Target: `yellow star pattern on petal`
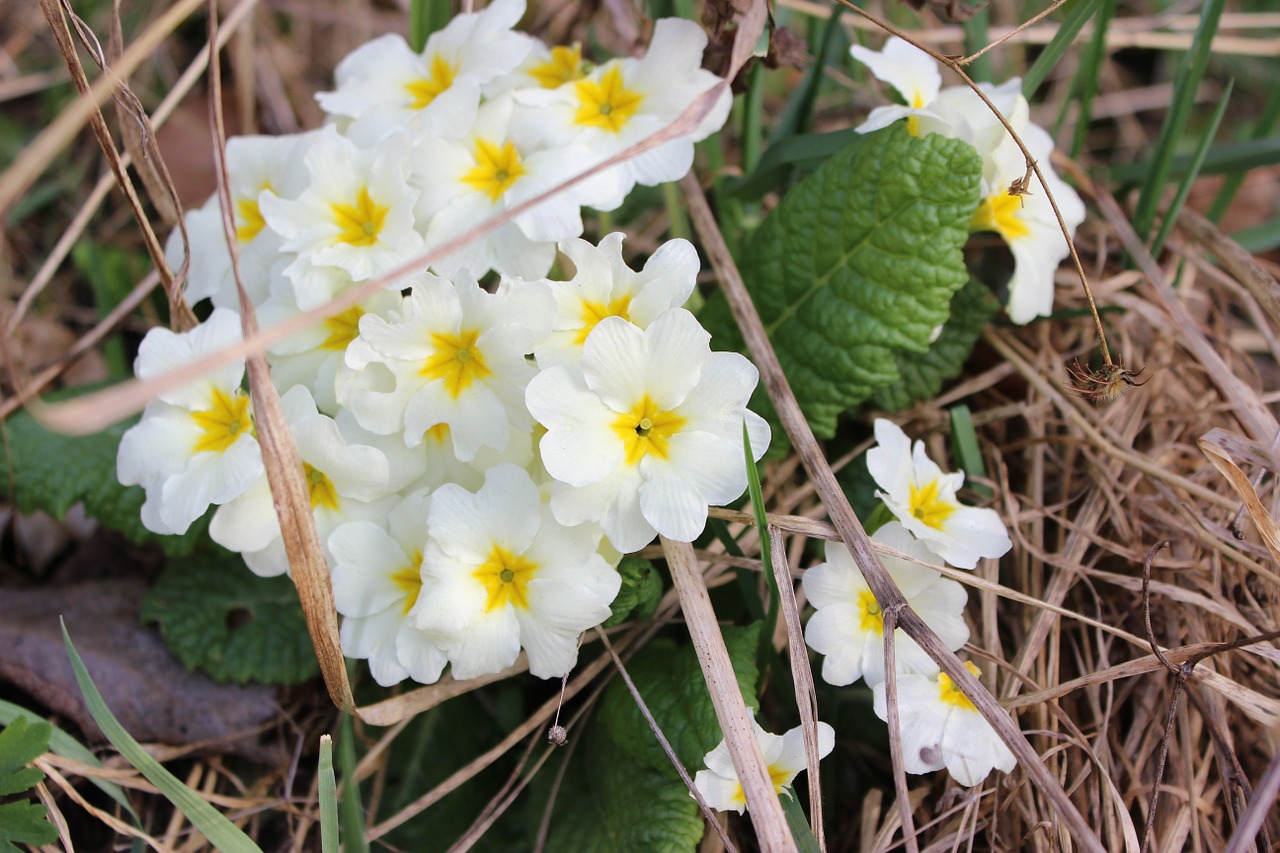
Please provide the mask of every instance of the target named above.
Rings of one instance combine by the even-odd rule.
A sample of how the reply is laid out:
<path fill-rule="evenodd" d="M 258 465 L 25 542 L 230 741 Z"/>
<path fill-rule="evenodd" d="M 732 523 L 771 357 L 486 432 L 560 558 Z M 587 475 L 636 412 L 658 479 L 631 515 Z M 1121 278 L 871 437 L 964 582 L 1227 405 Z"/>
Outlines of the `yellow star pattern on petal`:
<path fill-rule="evenodd" d="M 237 391 L 233 396 L 215 388 L 212 394 L 210 409 L 194 412 L 190 415 L 202 431 L 193 449 L 196 453 L 209 451 L 223 453 L 243 434 L 253 429 L 249 413 L 249 397 Z"/>
<path fill-rule="evenodd" d="M 669 440 L 681 430 L 686 422 L 685 418 L 670 411 L 661 411 L 649 396 L 645 395 L 629 412 L 618 415 L 611 426 L 624 444 L 626 464 L 635 465 L 647 455 L 651 454 L 660 459 L 666 459 L 669 452 Z"/>
<path fill-rule="evenodd" d="M 579 104 L 574 120 L 577 125 L 593 127 L 619 134 L 630 118 L 639 110 L 644 98 L 641 94 L 625 87 L 620 67 L 615 65 L 604 73 L 599 82 L 589 79 L 581 80 L 574 85 Z"/>
<path fill-rule="evenodd" d="M 508 604 L 520 609 L 528 609 L 527 591 L 529 582 L 536 576 L 538 565 L 523 557 L 515 555 L 495 544 L 488 560 L 474 571 L 473 576 L 483 584 L 487 591 L 486 613 L 491 612 Z"/>
<path fill-rule="evenodd" d="M 476 166 L 462 176 L 461 181 L 471 187 L 488 195 L 492 201 L 496 201 L 514 185 L 527 171 L 522 162 L 520 155 L 511 141 L 505 142 L 501 147 L 485 140 L 477 140 L 475 155 Z"/>
<path fill-rule="evenodd" d="M 491 375 L 491 370 L 487 367 L 482 352 L 476 347 L 480 331 L 474 330 L 464 330 L 458 334 L 436 333 L 431 334 L 431 343 L 436 352 L 423 363 L 419 374 L 431 380 L 443 380 L 447 392 L 456 400 L 474 381 L 482 380 Z"/>
<path fill-rule="evenodd" d="M 379 204 L 371 197 L 367 187 L 361 187 L 353 204 L 331 204 L 331 210 L 334 220 L 340 231 L 337 237 L 337 242 L 366 247 L 376 245 L 390 207 Z"/>

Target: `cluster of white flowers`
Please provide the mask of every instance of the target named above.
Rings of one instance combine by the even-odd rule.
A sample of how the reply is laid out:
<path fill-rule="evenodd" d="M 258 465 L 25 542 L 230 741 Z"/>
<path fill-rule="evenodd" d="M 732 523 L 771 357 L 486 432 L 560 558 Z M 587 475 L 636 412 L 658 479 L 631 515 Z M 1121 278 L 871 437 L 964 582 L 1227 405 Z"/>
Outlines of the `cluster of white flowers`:
<path fill-rule="evenodd" d="M 709 506 L 735 500 L 746 488 L 743 421 L 758 459 L 769 444 L 768 426 L 745 407 L 759 376 L 741 355 L 710 352 L 709 336 L 682 305 L 692 292 L 700 260 L 687 240 L 667 242 L 636 272 L 622 260 L 622 234 L 609 234 L 596 246 L 582 239 L 581 206 L 612 210 L 634 186 L 677 180 L 692 166 L 693 144 L 723 124 L 731 97 L 719 78 L 699 68 L 707 37 L 692 21 L 658 20 L 647 54 L 590 66 L 575 47 L 550 47 L 513 29 L 525 11 L 524 0 L 496 0 L 482 12 L 458 16 L 416 53 L 398 36 L 384 36 L 354 51 L 337 68 L 335 90 L 318 96 L 330 120 L 322 130 L 288 137 L 232 139 L 226 148 L 241 277 L 264 327 L 282 322 L 405 263 L 650 136 L 718 85 L 722 93 L 700 128 L 576 185 L 359 304 L 277 345 L 266 356 L 309 481 L 311 506 L 329 560 L 346 655 L 367 660 L 378 683 L 435 682 L 447 665 L 458 679 L 493 673 L 513 664 L 523 648 L 534 675 L 558 678 L 575 665 L 579 633 L 605 620 L 621 583 L 616 561 L 662 535 L 691 542 L 705 526 Z M 119 479 L 146 488 L 143 522 L 155 532 L 180 534 L 214 505 L 209 534 L 264 577 L 289 571 L 239 362 L 152 403 L 119 447 Z M 242 336 L 231 258 L 215 197 L 187 215 L 191 260 L 187 299 L 214 306 L 206 322 L 184 335 L 155 329 L 144 340 L 134 369 L 140 377 L 162 374 L 235 344 Z M 547 280 L 558 247 L 574 268 L 569 280 Z M 175 266 L 183 260 L 177 238 L 168 245 Z"/>
<path fill-rule="evenodd" d="M 981 557 L 997 558 L 1009 550 L 1012 544 L 996 511 L 965 506 L 955 496 L 964 479 L 963 473 L 946 474 L 927 456 L 922 441 L 913 445 L 897 425 L 880 418 L 875 423 L 877 446 L 868 451 L 866 465 L 881 490 L 876 494 L 896 519 L 877 529 L 872 538 L 918 561 L 885 556 L 882 563 L 912 608 L 953 652 L 961 648 L 970 636 L 963 614 L 968 595 L 960 584 L 927 566 L 945 561 L 958 568 L 972 569 Z M 899 627 L 894 634 L 900 727 L 906 772 L 923 773 L 945 768 L 963 785 L 972 786 L 985 779 L 993 767 L 1008 772 L 1016 763 L 1013 755 L 964 695 L 913 640 Z M 882 610 L 847 548 L 841 543 L 826 543 L 826 561 L 807 570 L 802 577 L 803 590 L 816 611 L 806 625 L 806 642 L 824 658 L 821 674 L 826 682 L 842 687 L 863 678 L 874 691 L 875 712 L 887 722 L 884 620 Z"/>
<path fill-rule="evenodd" d="M 1026 158 L 1004 127 L 978 95 L 965 85 L 943 89 L 937 63 L 930 55 L 897 37 L 890 37 L 881 53 L 856 45 L 851 48 L 852 56 L 899 93 L 905 104 L 877 107 L 857 130 L 868 134 L 906 117 L 909 132 L 917 136 L 935 133 L 969 142 L 983 158 L 982 201 L 972 220 L 973 231 L 994 231 L 1006 242 L 1015 260 L 1015 270 L 1008 286 L 1007 312 L 1014 323 L 1025 323 L 1051 312 L 1054 298 L 1054 272 L 1070 252 L 1047 196 L 1033 177 L 1024 194 L 1011 194 L 1011 186 L 1026 177 Z M 1015 78 L 999 85 L 977 84 L 1022 139 L 1045 178 L 1067 226 L 1072 235 L 1084 218 L 1084 207 L 1079 195 L 1056 174 L 1049 161 L 1055 143 L 1046 131 L 1029 120 L 1029 106 L 1021 91 L 1021 79 Z"/>

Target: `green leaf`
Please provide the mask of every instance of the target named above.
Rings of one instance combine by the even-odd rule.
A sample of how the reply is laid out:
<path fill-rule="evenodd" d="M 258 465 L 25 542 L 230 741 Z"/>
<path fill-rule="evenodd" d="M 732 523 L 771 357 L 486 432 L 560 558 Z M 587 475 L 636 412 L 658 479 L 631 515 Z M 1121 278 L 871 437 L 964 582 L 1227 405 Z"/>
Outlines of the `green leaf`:
<path fill-rule="evenodd" d="M 642 850 L 657 853 L 690 853 L 703 835 L 703 821 L 692 798 L 654 737 L 625 685 L 615 679 L 607 688 L 596 716 L 592 718 L 578 752 L 581 756 L 567 772 L 558 799 L 547 849 L 602 853 L 623 850 Z M 629 662 L 628 671 L 662 731 L 691 775 L 703 766 L 703 757 L 723 738 L 693 646 L 657 640 Z M 758 624 L 723 629 L 743 697 L 754 707 L 754 686 L 757 676 L 754 658 L 760 628 Z"/>
<path fill-rule="evenodd" d="M 951 315 L 938 338 L 925 353 L 902 352 L 896 357 L 900 380 L 876 391 L 872 398 L 873 405 L 890 412 L 902 410 L 921 400 L 932 398 L 939 392 L 944 384 L 961 372 L 985 326 L 999 310 L 999 304 L 988 288 L 972 278 L 952 299 Z"/>
<path fill-rule="evenodd" d="M 601 626 L 607 628 L 632 619 L 643 621 L 651 617 L 655 611 L 662 594 L 662 579 L 650 560 L 636 556 L 624 556 L 616 569 L 622 577 L 622 585 L 611 606 L 611 615 Z"/>
<path fill-rule="evenodd" d="M 18 717 L 0 732 L 0 797 L 28 791 L 44 778 L 43 772 L 38 769 L 26 766 L 33 760 L 47 752 L 52 726 L 44 721 L 31 721 L 25 717 Z"/>
<path fill-rule="evenodd" d="M 953 453 L 958 464 L 968 480 L 974 477 L 986 478 L 986 471 L 970 409 L 966 405 L 960 404 L 949 409 L 952 438 Z M 987 499 L 995 497 L 992 491 L 986 484 L 967 482 L 968 487 L 976 493 Z"/>
<path fill-rule="evenodd" d="M 903 352 L 925 353 L 932 330 L 947 320 L 952 296 L 968 279 L 961 252 L 978 199 L 981 162 L 971 145 L 936 135 L 916 139 L 900 125 L 858 139 L 793 188 L 760 227 L 740 262 L 750 291 L 797 398 L 817 436 L 834 436 L 837 416 L 899 379 L 897 356 Z M 734 329 L 708 327 L 732 342 Z M 716 319 L 709 299 L 708 320 Z"/>
<path fill-rule="evenodd" d="M 204 671 L 216 680 L 243 683 L 253 681 L 269 684 L 289 684 L 308 680 L 317 674 L 318 667 L 293 584 L 286 577 L 260 578 L 250 573 L 239 558 L 229 554 L 222 556 L 198 556 L 170 562 L 154 587 L 145 595 L 141 611 L 143 621 L 157 621 L 168 646 L 189 669 Z"/>
<path fill-rule="evenodd" d="M 7 464 L 0 465 L 0 493 L 10 495 L 22 513 L 42 512 L 61 519 L 74 504 L 83 503 L 87 515 L 137 543 L 159 542 L 170 555 L 190 554 L 202 540 L 207 540 L 207 519 L 198 520 L 183 536 L 159 536 L 142 527 L 140 512 L 145 496 L 142 487 L 122 487 L 116 479 L 116 456 L 120 438 L 136 419 L 117 424 L 96 434 L 85 436 L 67 436 L 48 431 L 24 410 L 7 420 Z M 81 388 L 73 392 L 50 395 L 50 400 L 63 399 L 91 389 Z"/>
<path fill-rule="evenodd" d="M 335 775 L 333 765 L 332 737 L 326 734 L 321 736 L 317 782 L 318 788 L 318 801 L 320 814 L 321 844 L 322 853 L 339 853 L 338 810 Z"/>
<path fill-rule="evenodd" d="M 1028 100 L 1032 99 L 1036 91 L 1052 69 L 1056 66 L 1087 22 L 1093 18 L 1102 4 L 1104 0 L 1075 0 L 1070 11 L 1060 25 L 1052 40 L 1046 45 L 1032 66 L 1023 77 L 1022 92 Z"/>
<path fill-rule="evenodd" d="M 112 714 L 94 683 L 63 624 L 62 628 L 64 640 L 73 671 L 91 716 L 107 738 L 123 757 L 158 789 L 214 847 L 227 853 L 261 853 L 261 849 L 242 831 L 194 791 L 167 770 L 132 737 Z"/>
<path fill-rule="evenodd" d="M 0 853 L 22 853 L 14 842 L 32 845 L 51 844 L 59 839 L 57 829 L 49 822 L 46 806 L 28 801 L 18 801 L 0 805 Z"/>

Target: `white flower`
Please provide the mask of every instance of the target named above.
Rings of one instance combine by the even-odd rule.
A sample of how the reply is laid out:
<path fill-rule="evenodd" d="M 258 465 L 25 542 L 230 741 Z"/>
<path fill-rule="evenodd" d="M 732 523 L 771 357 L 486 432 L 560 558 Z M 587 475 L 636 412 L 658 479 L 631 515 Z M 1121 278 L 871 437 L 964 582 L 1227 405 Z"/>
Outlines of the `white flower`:
<path fill-rule="evenodd" d="M 550 145 L 581 144 L 590 150 L 591 158 L 580 166 L 586 168 L 622 151 L 670 124 L 698 97 L 723 81 L 700 66 L 707 39 L 699 24 L 678 18 L 658 19 L 648 51 L 642 59 L 626 58 L 612 60 L 594 69 L 590 75 L 552 90 L 520 90 L 519 101 L 537 109 L 527 114 L 527 124 L 520 132 L 541 136 Z M 616 208 L 635 184 L 653 185 L 681 178 L 691 168 L 695 142 L 707 137 L 724 124 L 732 99 L 726 87 L 706 117 L 690 135 L 675 139 L 618 165 L 613 171 L 618 182 L 613 195 L 592 200 L 591 206 L 606 210 Z"/>
<path fill-rule="evenodd" d="M 376 683 L 388 687 L 410 677 L 424 685 L 437 681 L 447 662 L 447 655 L 426 634 L 415 627 L 407 617 L 419 598 L 422 587 L 421 562 L 427 539 L 428 489 L 417 490 L 398 503 L 386 519 L 389 530 L 378 524 L 361 520 L 340 526 L 330 535 L 327 545 L 332 558 L 332 578 L 336 608 L 343 617 L 341 640 L 344 656 L 356 659 L 367 659 Z"/>
<path fill-rule="evenodd" d="M 600 522 L 613 546 L 624 553 L 640 549 L 657 534 L 688 543 L 704 530 L 709 505 L 721 505 L 740 497 L 747 484 L 743 446 L 744 419 L 756 459 L 767 450 L 769 425 L 745 407 L 759 376 L 754 366 L 738 353 L 710 352 L 708 332 L 684 309 L 672 309 L 659 316 L 645 331 L 618 317 L 604 318 L 586 339 L 579 367 L 555 366 L 544 370 L 530 382 L 526 396 L 530 413 L 549 431 L 539 442 L 543 463 L 553 478 L 552 507 L 561 523 Z"/>
<path fill-rule="evenodd" d="M 556 186 L 579 172 L 590 153 L 583 146 L 542 147 L 531 144 L 528 136 L 514 132 L 511 120 L 514 104 L 510 96 L 501 96 L 481 106 L 472 131 L 457 141 L 431 136 L 420 141 L 413 151 L 414 180 L 421 190 L 415 217 L 426 224 L 426 244 L 433 248 L 458 237 L 487 220 Z M 479 277 L 491 268 L 503 275 L 528 279 L 545 275 L 555 258 L 555 241 L 582 234 L 581 204 L 599 194 L 602 183 L 612 186 L 611 178 L 597 177 L 559 193 L 432 263 L 432 270 L 447 277 L 464 268 Z"/>
<path fill-rule="evenodd" d="M 1069 248 L 1044 189 L 1033 175 L 1027 194 L 1016 196 L 1008 194 L 1011 182 L 1025 178 L 1026 159 L 1011 138 L 1007 137 L 993 155 L 989 178 L 983 181 L 983 200 L 973 217 L 972 229 L 995 231 L 1004 239 L 1014 257 L 1015 269 L 1010 281 L 1007 308 L 1010 320 L 1023 324 L 1052 312 L 1054 293 L 1054 274 L 1059 265 L 1069 254 Z M 1053 171 L 1050 161 L 1054 143 L 1048 133 L 1038 126 L 1028 123 L 1020 135 L 1045 178 L 1071 235 L 1085 218 L 1084 205 L 1079 195 Z"/>
<path fill-rule="evenodd" d="M 734 811 L 742 815 L 747 806 L 745 794 L 732 761 L 727 742 L 723 740 L 703 758 L 707 769 L 698 771 L 694 780 L 695 787 L 710 807 L 720 811 Z M 785 790 L 807 766 L 802 727 L 796 727 L 780 736 L 765 731 L 757 721 L 753 721 L 757 740 L 777 794 L 791 793 Z M 819 759 L 826 757 L 834 748 L 834 730 L 828 723 L 817 722 L 817 750 Z"/>
<path fill-rule="evenodd" d="M 958 690 L 946 673 L 910 674 L 897 677 L 897 701 L 906 773 L 921 774 L 944 768 L 963 786 L 973 786 L 984 780 L 993 768 L 1009 773 L 1016 764 L 1016 758 L 965 694 Z M 874 711 L 883 720 L 888 721 L 887 683 L 873 686 Z M 968 661 L 965 666 L 977 677 L 979 669 Z"/>
<path fill-rule="evenodd" d="M 908 130 L 912 135 L 921 136 L 920 117 L 928 117 L 941 121 L 942 117 L 929 109 L 939 94 L 942 80 L 936 62 L 929 54 L 900 38 L 893 36 L 888 39 L 882 52 L 873 51 L 860 45 L 850 47 L 852 57 L 866 65 L 875 77 L 893 86 L 904 100 L 905 104 L 878 107 L 871 112 L 866 122 L 856 129 L 861 133 L 868 133 L 884 128 L 904 117 L 908 118 Z"/>
<path fill-rule="evenodd" d="M 425 273 L 412 279 L 412 291 L 387 318 L 368 313 L 360 320 L 360 336 L 346 351 L 346 367 L 338 378 L 338 398 L 367 430 L 384 435 L 403 434 L 406 445 L 416 447 L 434 426 L 447 425 L 458 457 L 467 462 L 484 446 L 504 450 L 512 432 L 528 433 L 532 425 L 523 400 L 525 386 L 535 371 L 525 358 L 549 332 L 554 312 L 553 301 L 545 284 L 503 282 L 493 295 L 483 290 L 467 272 L 460 272 L 453 282 Z"/>
<path fill-rule="evenodd" d="M 145 528 L 157 533 L 181 534 L 213 504 L 223 504 L 239 496 L 263 470 L 259 446 L 253 435 L 249 396 L 241 389 L 245 361 L 239 360 L 214 369 L 197 381 L 162 394 L 147 406 L 140 422 L 125 433 L 118 448 L 117 475 L 122 485 L 142 485 L 147 492 L 141 515 Z M 225 309 L 216 309 L 205 323 L 183 334 L 160 328 L 151 329 L 142 342 L 135 365 L 136 376 L 145 380 L 199 361 L 242 340 L 239 316 Z"/>
<path fill-rule="evenodd" d="M 868 471 L 882 491 L 876 493 L 886 506 L 909 531 L 949 564 L 961 569 L 973 569 L 981 557 L 999 558 L 1013 545 L 1003 523 L 995 510 L 969 507 L 959 503 L 955 493 L 964 483 L 964 472 L 945 474 L 926 454 L 923 442 L 917 441 L 914 446 L 897 425 L 885 419 L 876 419 L 874 427 L 878 444 L 867 452 Z"/>
<path fill-rule="evenodd" d="M 810 618 L 805 631 L 806 643 L 824 657 L 822 678 L 836 686 L 849 684 L 864 676 L 872 686 L 885 678 L 884 626 L 882 610 L 846 547 L 842 543 L 826 542 L 826 562 L 809 569 L 802 576 L 803 589 L 817 612 Z M 962 617 L 967 595 L 961 585 L 925 567 L 897 558 L 885 556 L 883 564 L 909 605 L 939 636 L 951 651 L 958 649 L 968 640 L 969 630 Z M 876 532 L 873 539 L 927 563 L 938 558 L 897 522 L 889 522 Z M 933 672 L 937 664 L 899 627 L 895 632 L 896 665 L 899 672 Z"/>
<path fill-rule="evenodd" d="M 525 0 L 496 0 L 480 13 L 456 15 L 449 24 L 429 37 L 421 54 L 414 53 L 401 36 L 390 34 L 364 44 L 342 60 L 335 71 L 336 91 L 316 95 L 320 105 L 331 114 L 355 120 L 348 132 L 364 145 L 397 128 L 406 128 L 417 138 L 436 136 L 457 138 L 466 134 L 474 121 L 482 86 L 517 67 L 532 47 L 527 36 L 511 31 L 525 13 Z"/>
<path fill-rule="evenodd" d="M 557 305 L 557 316 L 552 334 L 535 352 L 540 367 L 562 364 L 578 365 L 584 341 L 597 324 L 606 317 L 618 316 L 645 330 L 663 311 L 682 306 L 693 291 L 700 265 L 696 250 L 688 241 L 679 238 L 669 241 L 658 248 L 639 272 L 632 270 L 622 258 L 623 233 L 615 232 L 601 239 L 597 247 L 582 239 L 567 239 L 558 244 L 576 270 L 572 280 L 548 282 Z"/>
<path fill-rule="evenodd" d="M 259 203 L 267 225 L 285 238 L 282 249 L 299 255 L 287 271 L 296 288 L 298 305 L 312 307 L 320 301 L 306 292 L 314 286 L 309 273 L 312 267 L 338 267 L 356 281 L 364 281 L 399 263 L 422 248 L 422 237 L 414 229 L 414 208 L 418 193 L 408 184 L 407 139 L 403 134 L 393 134 L 371 149 L 360 149 L 330 126 L 314 136 L 304 158 L 310 179 L 308 187 L 293 201 L 264 192 Z"/>
<path fill-rule="evenodd" d="M 588 72 L 588 65 L 584 62 L 580 44 L 565 46 L 548 46 L 538 38 L 517 33 L 527 40 L 528 52 L 523 61 L 511 72 L 495 79 L 485 87 L 485 97 L 490 98 L 514 90 L 532 88 L 555 89 L 565 84 L 582 79 Z"/>
<path fill-rule="evenodd" d="M 530 672 L 541 678 L 561 677 L 576 664 L 579 633 L 607 619 L 622 579 L 599 554 L 600 530 L 590 525 L 569 528 L 555 522 L 527 473 L 514 465 L 502 464 L 488 470 L 483 487 L 475 495 L 451 483 L 433 493 L 428 526 L 430 535 L 424 556 L 422 593 L 411 615 L 415 624 L 448 650 L 454 678 L 466 679 L 496 672 L 514 663 L 522 646 L 528 654 Z"/>
<path fill-rule="evenodd" d="M 289 199 L 303 191 L 309 179 L 301 155 L 315 133 L 281 136 L 245 136 L 228 139 L 226 147 L 228 182 L 234 211 L 241 277 L 252 302 L 258 304 L 267 297 L 271 267 L 279 257 L 281 237 L 267 227 L 260 208 L 260 198 L 265 192 Z M 214 194 L 203 207 L 185 213 L 191 258 L 185 296 L 191 306 L 208 297 L 214 306 L 239 311 L 239 302 L 221 217 L 219 197 Z M 166 259 L 175 271 L 183 261 L 181 235 L 175 228 L 166 245 Z"/>
<path fill-rule="evenodd" d="M 386 497 L 389 476 L 386 456 L 371 446 L 349 445 L 332 419 L 318 412 L 308 389 L 297 385 L 281 396 L 281 406 L 301 457 L 310 492 L 310 501 L 322 544 L 332 531 L 347 521 L 384 519 L 395 497 Z M 286 573 L 289 567 L 279 523 L 265 473 L 242 494 L 219 508 L 210 524 L 210 537 L 220 545 L 241 553 L 248 567 L 261 577 Z"/>

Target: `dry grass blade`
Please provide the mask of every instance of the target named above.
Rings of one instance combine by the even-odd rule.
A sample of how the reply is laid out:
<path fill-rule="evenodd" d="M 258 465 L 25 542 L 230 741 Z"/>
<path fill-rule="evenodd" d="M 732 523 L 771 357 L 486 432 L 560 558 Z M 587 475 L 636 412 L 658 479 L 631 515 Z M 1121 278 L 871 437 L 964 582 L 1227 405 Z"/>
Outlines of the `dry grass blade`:
<path fill-rule="evenodd" d="M 1254 464 L 1263 464 L 1275 471 L 1276 466 L 1268 461 L 1271 454 L 1259 445 L 1219 428 L 1211 431 L 1198 440 L 1198 445 L 1219 473 L 1226 479 L 1243 503 L 1245 508 L 1271 553 L 1273 558 L 1280 561 L 1280 528 L 1271 514 L 1263 505 L 1252 483 L 1232 458 L 1242 455 Z"/>
<path fill-rule="evenodd" d="M 960 688 L 1011 749 L 1039 791 L 1051 804 L 1081 848 L 1099 853 L 1103 850 L 1090 826 L 1024 736 L 998 702 L 907 604 L 879 559 L 827 462 L 794 397 L 731 255 L 698 183 L 690 176 L 681 181 L 689 207 L 690 216 L 717 273 L 722 288 L 766 388 L 788 434 L 834 524 L 883 610 L 898 609 L 901 626 Z"/>
<path fill-rule="evenodd" d="M 762 851 L 796 851 L 796 847 L 755 734 L 752 718 L 745 705 L 707 590 L 690 545 L 671 541 L 663 537 L 662 544 L 694 647 L 735 769 L 745 794 L 747 806 Z"/>
<path fill-rule="evenodd" d="M 1251 254 L 1207 219 L 1184 207 L 1178 214 L 1178 224 L 1187 235 L 1217 257 L 1227 271 L 1238 279 L 1258 302 L 1274 326 L 1280 327 L 1280 282 Z"/>
<path fill-rule="evenodd" d="M 1253 848 L 1258 835 L 1263 831 L 1266 818 L 1280 795 L 1280 751 L 1277 751 L 1255 791 L 1242 819 L 1225 850 L 1224 853 L 1243 853 Z"/>

